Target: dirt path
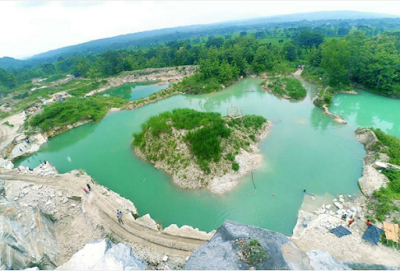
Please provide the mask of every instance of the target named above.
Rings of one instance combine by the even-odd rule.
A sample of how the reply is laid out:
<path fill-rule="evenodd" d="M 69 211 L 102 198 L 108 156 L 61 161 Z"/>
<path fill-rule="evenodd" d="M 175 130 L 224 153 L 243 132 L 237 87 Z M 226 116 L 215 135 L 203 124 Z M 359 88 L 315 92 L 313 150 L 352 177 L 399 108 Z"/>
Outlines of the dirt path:
<path fill-rule="evenodd" d="M 38 197 L 38 190 L 47 190 L 54 194 L 61 193 L 69 198 L 81 199 L 77 201 L 70 200 L 68 204 L 55 203 L 57 211 L 55 214 L 57 219 L 56 226 L 59 226 L 57 238 L 60 248 L 61 263 L 65 262 L 74 253 L 85 245 L 89 240 L 81 239 L 80 235 L 89 236 L 90 229 L 104 229 L 103 233 L 119 241 L 131 244 L 142 257 L 149 261 L 154 261 L 154 257 L 159 259 L 166 255 L 185 261 L 186 257 L 206 241 L 170 235 L 141 224 L 140 219 L 134 219 L 132 213 L 136 213 L 136 209 L 131 202 L 102 186 L 95 183 L 90 182 L 91 178 L 87 175 L 78 176 L 79 172 L 75 171 L 64 174 L 55 174 L 51 176 L 43 176 L 37 175 L 39 171 L 35 170 L 33 174 L 18 173 L 17 169 L 14 170 L 0 175 L 0 179 L 4 181 L 15 190 L 22 190 L 17 188 L 34 185 L 32 199 L 27 196 L 18 200 L 20 204 L 34 204 L 40 201 Z M 117 220 L 116 209 L 123 210 L 123 226 Z M 89 181 L 93 190 L 87 195 L 84 193 L 83 189 Z M 78 216 L 71 211 L 71 201 L 73 206 L 78 205 Z M 17 197 L 12 192 L 8 193 L 10 198 Z M 53 206 L 46 201 L 45 205 Z"/>
<path fill-rule="evenodd" d="M 299 69 L 292 74 L 295 76 L 300 76 L 303 71 L 303 69 Z"/>

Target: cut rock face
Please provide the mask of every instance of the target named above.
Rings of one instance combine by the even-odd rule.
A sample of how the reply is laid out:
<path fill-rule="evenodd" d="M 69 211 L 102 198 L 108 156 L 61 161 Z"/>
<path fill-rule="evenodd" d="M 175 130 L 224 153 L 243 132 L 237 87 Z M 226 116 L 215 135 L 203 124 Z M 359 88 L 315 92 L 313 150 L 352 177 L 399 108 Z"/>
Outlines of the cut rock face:
<path fill-rule="evenodd" d="M 53 222 L 48 218 L 39 210 L 28 206 L 21 208 L 14 205 L 8 202 L 4 202 L 4 204 L 0 204 L 0 213 L 8 216 L 0 216 L 0 269 L 22 269 L 28 266 L 39 266 L 42 268 L 53 269 L 57 266 L 59 259 L 59 255 L 55 235 Z"/>

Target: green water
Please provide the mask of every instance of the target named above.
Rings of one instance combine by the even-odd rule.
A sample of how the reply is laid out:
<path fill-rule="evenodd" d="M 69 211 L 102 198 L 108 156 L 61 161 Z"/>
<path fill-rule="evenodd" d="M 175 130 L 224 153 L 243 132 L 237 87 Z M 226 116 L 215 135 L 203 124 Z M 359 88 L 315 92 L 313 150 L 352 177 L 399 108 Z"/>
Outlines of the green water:
<path fill-rule="evenodd" d="M 370 127 L 379 128 L 385 132 L 400 138 L 400 100 L 380 96 L 358 89 L 360 95 L 351 95 L 341 94 L 336 96 L 330 110 L 334 114 L 339 114 L 353 126 L 360 127 Z"/>
<path fill-rule="evenodd" d="M 127 84 L 114 88 L 111 89 L 101 93 L 101 95 L 106 96 L 110 96 L 123 98 L 129 100 L 137 100 L 148 96 L 163 89 L 168 88 L 169 84 L 162 85 L 160 86 L 156 84 L 152 83 L 148 82 L 150 83 L 131 83 Z"/>
<path fill-rule="evenodd" d="M 260 89 L 258 79 L 246 79 L 218 93 L 203 95 L 179 95 L 145 106 L 133 111 L 123 111 L 110 114 L 99 123 L 83 125 L 53 138 L 36 153 L 20 161 L 21 165 L 34 167 L 39 164 L 39 159 L 51 161 L 61 173 L 82 167 L 97 181 L 133 201 L 141 215 L 148 213 L 165 227 L 173 223 L 180 225 L 186 224 L 208 231 L 217 228 L 227 219 L 258 226 L 291 235 L 304 196 L 303 189 L 318 195 L 331 194 L 359 194 L 357 181 L 362 171 L 362 158 L 365 154 L 363 146 L 357 142 L 354 133 L 355 127 L 351 125 L 338 125 L 311 103 L 316 94 L 316 87 L 309 83 L 303 82 L 308 91 L 308 96 L 304 101 L 296 102 L 280 99 Z M 231 103 L 240 107 L 245 114 L 259 114 L 270 120 L 282 120 L 278 123 L 274 123 L 267 138 L 260 143 L 260 148 L 264 158 L 262 165 L 254 173 L 255 189 L 251 180 L 251 174 L 242 178 L 240 184 L 231 191 L 223 195 L 215 195 L 205 191 L 189 191 L 176 188 L 166 174 L 156 169 L 152 165 L 137 158 L 133 152 L 131 144 L 133 132 L 138 132 L 141 124 L 149 117 L 174 108 L 189 107 L 197 110 L 221 112 L 224 116 Z M 257 90 L 254 92 L 242 92 L 247 89 Z"/>

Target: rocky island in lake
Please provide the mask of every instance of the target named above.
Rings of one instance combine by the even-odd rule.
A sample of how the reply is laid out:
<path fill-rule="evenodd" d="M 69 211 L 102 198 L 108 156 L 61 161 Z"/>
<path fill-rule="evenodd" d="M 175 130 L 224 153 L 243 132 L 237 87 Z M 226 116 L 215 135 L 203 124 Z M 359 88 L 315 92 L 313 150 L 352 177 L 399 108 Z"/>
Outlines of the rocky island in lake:
<path fill-rule="evenodd" d="M 180 187 L 188 189 L 208 188 L 215 193 L 222 193 L 228 191 L 236 185 L 238 179 L 257 167 L 260 163 L 262 156 L 258 152 L 257 143 L 266 136 L 270 123 L 262 116 L 249 115 L 233 117 L 224 117 L 217 113 L 200 112 L 190 109 L 175 109 L 152 117 L 142 125 L 142 131 L 134 134 L 133 144 L 135 153 L 144 160 L 149 161 L 158 168 L 162 169 L 171 175 L 174 183 Z"/>

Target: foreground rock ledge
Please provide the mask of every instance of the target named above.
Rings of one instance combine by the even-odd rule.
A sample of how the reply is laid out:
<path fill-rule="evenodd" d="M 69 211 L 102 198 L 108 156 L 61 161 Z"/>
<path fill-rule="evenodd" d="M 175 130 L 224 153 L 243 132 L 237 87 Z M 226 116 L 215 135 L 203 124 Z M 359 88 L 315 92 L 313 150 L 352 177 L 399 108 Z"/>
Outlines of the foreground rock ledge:
<path fill-rule="evenodd" d="M 397 269 L 394 267 L 362 263 L 342 262 L 332 257 L 327 251 L 319 250 L 310 250 L 305 253 L 301 250 L 283 234 L 268 230 L 231 221 L 226 221 L 217 231 L 213 238 L 208 242 L 197 249 L 192 253 L 183 269 L 188 270 L 246 270 L 250 269 L 265 270 L 338 270 L 365 269 L 377 269 L 381 270 L 388 269 Z M 238 259 L 238 251 L 233 244 L 236 240 L 243 238 L 250 240 L 257 240 L 265 251 L 267 256 L 265 260 L 253 266 L 251 266 Z M 316 242 L 324 243 L 324 239 L 320 239 Z M 373 248 L 370 249 L 372 254 Z"/>
<path fill-rule="evenodd" d="M 61 175 L 50 163 L 40 165 L 32 171 L 20 166 L 21 173 L 16 169 L 8 170 L 9 164 L 5 159 L 0 170 L 0 266 L 9 269 L 21 269 L 33 266 L 38 266 L 42 268 L 53 269 L 69 260 L 72 255 L 84 247 L 87 243 L 105 238 L 118 242 L 123 242 L 131 247 L 135 256 L 155 265 L 162 262 L 167 255 L 171 264 L 178 265 L 183 264 L 192 251 L 209 239 L 214 234 L 203 232 L 188 226 L 179 227 L 175 226 L 169 227 L 162 231 L 161 227 L 148 214 L 135 219 L 138 214 L 133 203 L 114 192 L 94 182 L 91 177 L 83 171 L 75 170 Z M 124 225 L 119 224 L 116 217 L 117 208 L 123 212 Z M 83 190 L 88 182 L 93 190 L 86 196 Z"/>

